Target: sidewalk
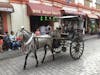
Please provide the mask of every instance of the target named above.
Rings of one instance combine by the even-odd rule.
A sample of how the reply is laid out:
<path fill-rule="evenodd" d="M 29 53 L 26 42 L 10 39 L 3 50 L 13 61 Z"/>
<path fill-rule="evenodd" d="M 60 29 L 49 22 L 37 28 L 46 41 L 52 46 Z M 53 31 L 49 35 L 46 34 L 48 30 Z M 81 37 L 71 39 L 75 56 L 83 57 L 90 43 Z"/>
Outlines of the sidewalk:
<path fill-rule="evenodd" d="M 23 54 L 19 51 L 21 50 L 13 50 L 15 51 L 11 50 L 13 51 L 7 51 L 3 53 L 0 53 L 0 60 L 8 59 L 9 58 L 13 58 L 19 56 L 21 56 Z M 85 41 L 99 37 L 96 35 L 85 35 L 84 38 Z"/>
<path fill-rule="evenodd" d="M 98 35 L 93 35 L 87 34 L 89 35 L 85 35 L 84 38 L 85 42 L 87 40 L 90 40 L 98 37 Z"/>

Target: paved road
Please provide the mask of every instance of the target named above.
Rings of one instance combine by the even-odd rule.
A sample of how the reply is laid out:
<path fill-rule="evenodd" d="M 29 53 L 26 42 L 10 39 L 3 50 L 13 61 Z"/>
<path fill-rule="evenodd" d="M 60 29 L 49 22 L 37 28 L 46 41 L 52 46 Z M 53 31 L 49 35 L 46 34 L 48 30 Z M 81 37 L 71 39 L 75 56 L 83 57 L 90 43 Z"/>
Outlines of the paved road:
<path fill-rule="evenodd" d="M 22 56 L 14 58 L 8 59 L 1 61 L 0 62 L 0 75 L 100 75 L 100 47 L 99 42 L 100 44 L 100 39 L 91 39 L 93 40 L 89 40 L 85 42 L 85 50 L 83 55 L 81 59 L 74 61 L 76 60 L 71 59 L 71 58 L 68 51 L 65 53 L 57 54 L 56 56 L 56 60 L 54 61 L 52 61 L 52 59 L 50 55 L 51 55 L 49 51 L 46 59 L 46 60 L 44 64 L 39 64 L 39 67 L 37 68 L 34 67 L 35 63 L 35 59 L 34 61 L 33 57 L 30 56 L 29 60 L 28 61 L 27 70 L 23 70 L 22 67 L 23 67 L 24 59 L 25 56 Z M 38 56 L 39 54 L 39 60 L 43 59 L 41 58 L 43 53 L 41 55 L 39 52 Z"/>

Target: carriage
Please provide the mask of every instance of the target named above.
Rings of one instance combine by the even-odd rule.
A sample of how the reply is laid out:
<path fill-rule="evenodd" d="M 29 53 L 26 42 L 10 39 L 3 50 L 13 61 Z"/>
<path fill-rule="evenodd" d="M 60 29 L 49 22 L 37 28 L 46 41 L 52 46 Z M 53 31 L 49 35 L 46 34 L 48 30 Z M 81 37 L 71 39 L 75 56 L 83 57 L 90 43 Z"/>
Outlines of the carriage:
<path fill-rule="evenodd" d="M 35 57 L 36 61 L 36 66 L 37 68 L 39 61 L 38 63 L 37 50 L 42 47 L 44 48 L 44 54 L 43 58 L 41 62 L 43 63 L 45 59 L 47 52 L 48 47 L 51 52 L 53 57 L 53 61 L 55 59 L 54 55 L 58 53 L 65 52 L 67 52 L 65 51 L 69 48 L 67 48 L 69 45 L 70 54 L 72 58 L 76 60 L 80 58 L 82 56 L 84 49 L 84 43 L 82 31 L 79 27 L 78 25 L 79 23 L 78 24 L 79 20 L 79 17 L 77 16 L 64 16 L 62 17 L 57 18 L 60 19 L 62 24 L 61 25 L 61 26 L 54 31 L 49 34 L 51 35 L 47 35 L 35 36 L 35 34 L 31 32 L 29 32 L 23 28 L 17 32 L 16 37 L 19 37 L 20 34 L 22 38 L 23 36 L 23 40 L 19 42 L 23 43 L 22 44 L 22 48 L 26 49 L 28 50 L 26 54 L 24 66 L 23 68 L 26 69 L 27 62 L 28 56 L 31 54 L 29 53 L 33 53 Z M 72 25 L 70 22 L 69 25 L 70 26 L 69 28 L 67 24 L 66 26 L 66 21 L 72 21 L 73 23 Z M 74 26 L 75 23 L 77 23 L 75 27 Z M 26 48 L 27 47 L 29 48 Z"/>

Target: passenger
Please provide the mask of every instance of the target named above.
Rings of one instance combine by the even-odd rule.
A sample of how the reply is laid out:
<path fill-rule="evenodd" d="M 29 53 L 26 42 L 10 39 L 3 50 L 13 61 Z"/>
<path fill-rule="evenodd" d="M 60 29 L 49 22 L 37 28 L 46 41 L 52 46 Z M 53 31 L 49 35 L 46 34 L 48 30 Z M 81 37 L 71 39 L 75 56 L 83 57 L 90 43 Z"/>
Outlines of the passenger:
<path fill-rule="evenodd" d="M 38 36 L 40 35 L 40 30 L 38 28 L 35 32 L 35 35 Z"/>
<path fill-rule="evenodd" d="M 44 25 L 40 27 L 40 31 L 41 35 L 45 35 L 46 33 L 46 27 Z"/>

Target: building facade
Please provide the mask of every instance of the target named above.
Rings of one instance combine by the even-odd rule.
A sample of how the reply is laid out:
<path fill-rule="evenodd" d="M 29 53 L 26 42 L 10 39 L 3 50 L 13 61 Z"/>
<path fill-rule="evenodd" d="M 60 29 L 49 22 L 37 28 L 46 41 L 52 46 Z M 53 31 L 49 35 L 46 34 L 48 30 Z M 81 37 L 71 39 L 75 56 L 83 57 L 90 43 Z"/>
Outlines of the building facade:
<path fill-rule="evenodd" d="M 85 23 L 85 27 L 87 32 L 90 32 L 91 30 L 91 25 L 89 25 L 89 24 L 91 20 L 94 24 L 94 20 L 97 20 L 95 21 L 100 22 L 98 19 L 99 19 L 100 13 L 100 3 L 99 5 L 100 1 L 98 0 L 0 0 L 0 3 L 7 3 L 9 6 L 10 7 L 5 7 L 8 9 L 2 8 L 1 4 L 0 5 L 0 20 L 1 28 L 0 26 L 1 31 L 6 32 L 6 31 L 10 32 L 12 29 L 14 32 L 18 31 L 18 28 L 19 30 L 21 26 L 22 26 L 26 27 L 24 28 L 30 31 L 35 31 L 36 29 L 37 28 L 42 25 L 50 25 L 59 24 L 55 22 L 55 17 L 61 16 L 65 14 L 66 15 L 79 15 L 84 17 Z M 63 10 L 64 12 L 62 13 L 61 11 Z M 100 24 L 99 22 L 98 24 Z"/>

